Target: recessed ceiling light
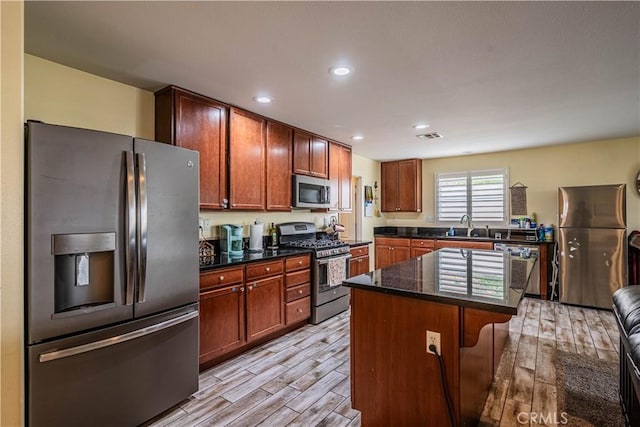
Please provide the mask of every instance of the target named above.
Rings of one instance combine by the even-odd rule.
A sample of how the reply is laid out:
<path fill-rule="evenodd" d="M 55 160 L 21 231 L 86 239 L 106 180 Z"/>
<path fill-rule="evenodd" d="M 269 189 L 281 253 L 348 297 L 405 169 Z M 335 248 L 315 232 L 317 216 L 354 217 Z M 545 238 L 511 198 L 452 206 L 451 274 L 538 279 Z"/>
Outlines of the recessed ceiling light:
<path fill-rule="evenodd" d="M 412 127 L 415 129 L 425 129 L 430 127 L 430 125 L 428 124 L 417 124 Z"/>
<path fill-rule="evenodd" d="M 272 102 L 272 98 L 267 96 L 258 96 L 254 97 L 254 100 L 259 103 L 268 103 Z"/>
<path fill-rule="evenodd" d="M 348 66 L 344 65 L 339 65 L 341 66 L 336 66 L 329 69 L 329 71 L 332 75 L 339 76 L 345 76 L 351 74 L 353 71 L 353 67 Z"/>
<path fill-rule="evenodd" d="M 353 140 L 363 140 L 364 138 L 364 136 L 360 135 L 355 135 L 350 138 Z"/>

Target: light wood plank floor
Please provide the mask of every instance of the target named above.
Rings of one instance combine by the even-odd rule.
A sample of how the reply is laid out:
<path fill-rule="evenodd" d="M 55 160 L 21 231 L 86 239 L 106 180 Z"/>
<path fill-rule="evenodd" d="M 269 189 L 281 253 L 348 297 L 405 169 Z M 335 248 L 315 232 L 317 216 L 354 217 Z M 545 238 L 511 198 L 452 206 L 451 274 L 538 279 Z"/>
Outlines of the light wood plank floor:
<path fill-rule="evenodd" d="M 350 406 L 349 313 L 345 312 L 319 325 L 309 325 L 201 373 L 199 391 L 177 407 L 150 422 L 149 426 L 305 426 L 360 426 L 360 414 Z M 617 358 L 618 336 L 614 317 L 611 312 L 565 306 L 553 302 L 524 298 L 517 315 L 510 322 L 510 337 L 501 360 L 493 386 L 486 403 L 481 424 L 487 426 L 517 426 L 515 418 L 520 411 L 554 412 L 556 407 L 555 373 L 551 358 L 556 349 L 587 354 L 605 359 Z"/>

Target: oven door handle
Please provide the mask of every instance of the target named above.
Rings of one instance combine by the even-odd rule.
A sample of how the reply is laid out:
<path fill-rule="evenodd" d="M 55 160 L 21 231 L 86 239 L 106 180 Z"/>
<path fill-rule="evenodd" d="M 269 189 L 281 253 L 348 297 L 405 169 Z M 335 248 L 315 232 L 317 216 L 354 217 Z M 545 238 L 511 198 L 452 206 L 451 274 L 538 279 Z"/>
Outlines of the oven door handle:
<path fill-rule="evenodd" d="M 325 258 L 321 258 L 316 261 L 318 265 L 323 265 L 328 263 L 333 260 L 335 260 L 342 259 L 347 260 L 353 256 L 350 254 L 346 254 L 344 255 L 334 256 Z"/>

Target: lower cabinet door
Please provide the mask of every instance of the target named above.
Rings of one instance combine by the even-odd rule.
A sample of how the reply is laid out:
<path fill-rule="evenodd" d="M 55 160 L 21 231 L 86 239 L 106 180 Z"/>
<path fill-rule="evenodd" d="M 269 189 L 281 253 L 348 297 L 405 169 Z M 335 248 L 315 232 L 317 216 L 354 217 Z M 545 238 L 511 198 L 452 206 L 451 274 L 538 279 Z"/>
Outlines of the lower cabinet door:
<path fill-rule="evenodd" d="M 236 285 L 200 293 L 200 363 L 205 362 L 243 345 L 246 341 L 245 330 L 245 301 L 244 297 L 245 289 L 243 285 Z"/>
<path fill-rule="evenodd" d="M 247 317 L 247 342 L 276 331 L 284 326 L 285 322 L 284 309 L 284 276 L 275 277 L 247 283 L 247 305 L 246 309 Z"/>
<path fill-rule="evenodd" d="M 293 324 L 310 318 L 311 313 L 310 302 L 310 297 L 306 297 L 286 304 L 286 321 L 287 325 Z"/>

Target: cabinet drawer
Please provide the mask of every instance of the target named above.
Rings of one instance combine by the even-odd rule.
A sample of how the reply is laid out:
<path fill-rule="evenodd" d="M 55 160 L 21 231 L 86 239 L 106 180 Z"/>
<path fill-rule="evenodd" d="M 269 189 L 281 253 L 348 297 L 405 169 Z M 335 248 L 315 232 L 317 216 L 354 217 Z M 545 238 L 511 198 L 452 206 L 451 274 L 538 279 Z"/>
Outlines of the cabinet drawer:
<path fill-rule="evenodd" d="M 295 323 L 310 318 L 310 297 L 306 297 L 286 304 L 286 323 L 287 325 Z"/>
<path fill-rule="evenodd" d="M 287 303 L 306 297 L 310 295 L 310 284 L 307 283 L 302 285 L 289 288 L 287 288 L 285 292 L 286 294 L 286 301 Z"/>
<path fill-rule="evenodd" d="M 286 265 L 286 272 L 309 268 L 310 264 L 310 255 L 304 255 L 300 256 L 290 257 L 285 260 Z"/>
<path fill-rule="evenodd" d="M 200 273 L 200 289 L 205 289 L 218 286 L 225 285 L 239 284 L 243 282 L 244 278 L 244 266 L 220 269 L 208 271 Z"/>
<path fill-rule="evenodd" d="M 308 268 L 307 270 L 303 270 L 291 273 L 286 273 L 286 286 L 289 287 L 301 284 L 310 282 L 310 271 Z"/>
<path fill-rule="evenodd" d="M 367 246 L 364 246 L 354 247 L 350 249 L 350 252 L 353 258 L 357 257 L 364 256 L 369 254 L 368 248 L 368 244 Z"/>
<path fill-rule="evenodd" d="M 254 264 L 250 264 L 246 266 L 246 273 L 247 281 L 279 274 L 282 274 L 284 269 L 283 261 L 281 259 L 276 261 L 259 263 Z"/>
<path fill-rule="evenodd" d="M 435 248 L 435 240 L 433 239 L 412 239 L 411 242 L 411 246 L 413 247 L 426 248 L 431 248 L 431 249 Z"/>
<path fill-rule="evenodd" d="M 375 240 L 375 244 L 378 245 L 386 245 L 394 247 L 395 246 L 403 246 L 409 247 L 410 245 L 411 239 L 407 238 L 394 238 L 380 237 L 376 237 Z"/>

